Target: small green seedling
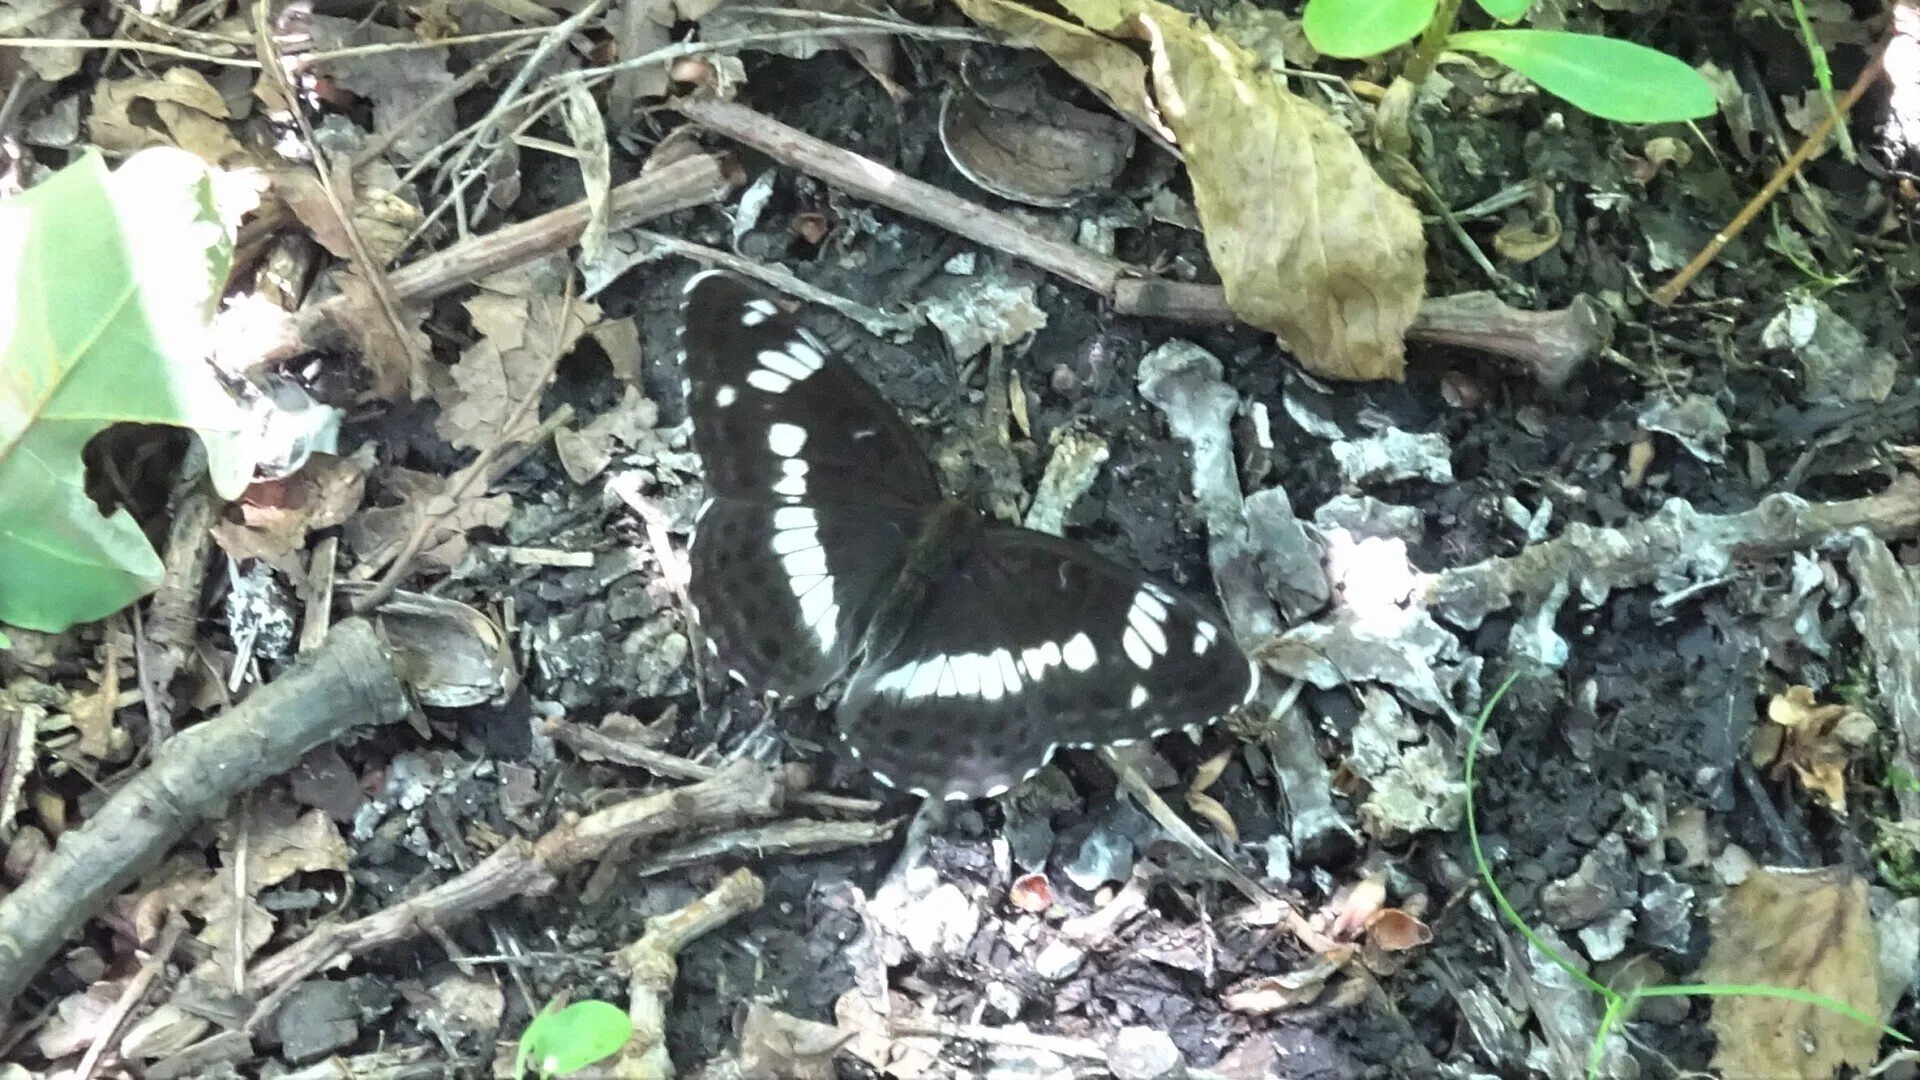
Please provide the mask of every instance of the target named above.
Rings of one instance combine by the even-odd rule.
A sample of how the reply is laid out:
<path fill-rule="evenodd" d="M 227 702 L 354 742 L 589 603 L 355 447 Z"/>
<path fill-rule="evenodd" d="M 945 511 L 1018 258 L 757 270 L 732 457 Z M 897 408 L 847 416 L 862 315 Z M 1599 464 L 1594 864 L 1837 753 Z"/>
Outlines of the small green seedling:
<path fill-rule="evenodd" d="M 514 1073 L 516 1077 L 525 1076 L 529 1066 L 542 1078 L 563 1076 L 579 1071 L 618 1052 L 633 1033 L 628 1013 L 606 1001 L 587 1000 L 560 1007 L 558 1001 L 551 1003 L 530 1022 L 520 1038 Z"/>
<path fill-rule="evenodd" d="M 1405 73 L 1415 83 L 1423 82 L 1443 48 L 1473 53 L 1499 61 L 1579 108 L 1600 118 L 1627 123 L 1679 122 L 1712 115 L 1718 107 L 1711 83 L 1681 60 L 1643 46 L 1598 35 L 1562 31 L 1508 28 L 1457 32 L 1453 29 L 1462 0 L 1307 0 L 1302 26 L 1312 46 L 1324 54 L 1346 58 L 1375 56 L 1421 35 L 1421 41 Z M 1479 6 L 1498 21 L 1512 23 L 1525 14 L 1531 0 L 1477 0 Z"/>
<path fill-rule="evenodd" d="M 1514 909 L 1496 881 L 1482 848 L 1476 817 L 1475 790 L 1477 757 L 1491 713 L 1518 678 L 1518 673 L 1510 675 L 1490 697 L 1476 719 L 1466 750 L 1463 780 L 1465 791 L 1465 822 L 1474 863 L 1486 889 L 1504 918 L 1539 952 L 1575 980 L 1602 997 L 1607 1004 L 1590 1049 L 1587 1076 L 1592 1080 L 1600 1078 L 1608 1039 L 1614 1028 L 1631 1016 L 1641 999 L 1660 997 L 1721 996 L 1752 996 L 1777 998 L 1827 1009 L 1868 1025 L 1901 1042 L 1911 1044 L 1911 1038 L 1857 1009 L 1830 997 L 1795 988 L 1742 984 L 1678 984 L 1635 987 L 1624 993 L 1598 982 L 1543 940 Z"/>

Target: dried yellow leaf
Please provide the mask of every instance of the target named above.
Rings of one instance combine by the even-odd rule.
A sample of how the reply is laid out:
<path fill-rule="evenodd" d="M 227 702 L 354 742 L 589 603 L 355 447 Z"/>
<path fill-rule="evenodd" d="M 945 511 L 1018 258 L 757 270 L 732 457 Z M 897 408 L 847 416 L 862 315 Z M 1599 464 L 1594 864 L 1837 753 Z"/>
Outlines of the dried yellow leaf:
<path fill-rule="evenodd" d="M 1714 922 L 1712 944 L 1699 978 L 1702 982 L 1779 987 L 1807 991 L 1837 1000 L 1872 1017 L 1882 1017 L 1875 932 L 1867 907 L 1867 882 L 1839 868 L 1808 871 L 1761 868 L 1733 890 Z M 1712 1065 L 1723 1076 L 1764 1076 L 1778 1080 L 1831 1080 L 1845 1064 L 1861 1072 L 1874 1063 L 1881 1033 L 1875 1027 L 1813 1004 L 1761 996 L 1718 996 L 1713 999 L 1711 1025 L 1719 1042 Z"/>

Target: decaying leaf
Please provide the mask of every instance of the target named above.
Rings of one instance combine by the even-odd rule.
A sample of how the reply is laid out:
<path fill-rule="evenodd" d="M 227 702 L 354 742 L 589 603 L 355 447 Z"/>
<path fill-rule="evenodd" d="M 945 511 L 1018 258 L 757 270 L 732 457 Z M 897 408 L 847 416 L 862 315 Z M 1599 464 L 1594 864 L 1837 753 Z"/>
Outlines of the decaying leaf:
<path fill-rule="evenodd" d="M 315 66 L 335 86 L 372 102 L 376 133 L 396 133 L 390 152 L 400 159 L 412 161 L 453 135 L 458 126 L 454 100 L 439 93 L 455 79 L 447 67 L 449 50 L 443 49 L 373 52 L 323 61 Z M 306 18 L 315 50 L 332 51 L 354 46 L 417 42 L 415 33 L 375 22 L 315 14 Z"/>
<path fill-rule="evenodd" d="M 70 0 L 4 0 L 0 5 L 0 36 L 20 36 L 33 38 L 78 40 L 87 38 L 89 33 L 83 21 L 85 6 Z M 79 48 L 25 48 L 13 54 L 44 82 L 55 83 L 76 74 L 81 68 L 85 53 Z"/>
<path fill-rule="evenodd" d="M 398 256 L 422 217 L 421 211 L 392 191 L 362 185 L 351 192 L 341 192 L 342 199 L 370 256 L 384 266 Z M 275 191 L 318 242 L 337 258 L 352 259 L 357 257 L 344 226 L 326 196 L 318 176 L 306 169 L 288 169 L 277 172 L 273 180 Z"/>
<path fill-rule="evenodd" d="M 1734 889 L 1713 923 L 1712 945 L 1699 977 L 1702 982 L 1779 987 L 1813 992 L 1842 1002 L 1871 1017 L 1882 1017 L 1875 929 L 1868 912 L 1866 882 L 1836 867 L 1811 872 L 1761 867 Z M 1718 996 L 1713 999 L 1711 1024 L 1719 1043 L 1712 1064 L 1723 1076 L 1763 1076 L 1780 1080 L 1830 1080 L 1844 1064 L 1862 1071 L 1874 1063 L 1880 1036 L 1876 1027 L 1811 1004 L 1761 996 Z"/>
<path fill-rule="evenodd" d="M 1757 766 L 1772 765 L 1771 775 L 1776 779 L 1791 770 L 1805 788 L 1819 795 L 1837 814 L 1846 814 L 1845 770 L 1851 758 L 1872 741 L 1877 729 L 1871 716 L 1846 704 L 1816 705 L 1813 691 L 1807 686 L 1793 686 L 1770 700 L 1767 714 L 1771 723 L 1755 731 L 1751 758 Z"/>
<path fill-rule="evenodd" d="M 449 505 L 444 493 L 446 477 L 393 467 L 380 474 L 388 491 L 401 499 L 400 505 L 365 509 L 345 525 L 344 537 L 361 562 L 380 564 L 396 556 L 421 513 L 433 513 L 436 518 L 418 557 L 425 566 L 444 570 L 458 564 L 468 549 L 466 533 L 474 528 L 503 526 L 511 515 L 512 501 L 506 494 L 487 496 L 475 487 L 455 505 Z"/>
<path fill-rule="evenodd" d="M 1115 95 L 1132 73 L 1113 53 L 1065 24 L 1030 11 L 1009 11 L 997 0 L 966 0 L 967 13 L 1044 49 L 1069 71 L 1115 100 L 1115 107 L 1131 118 L 1156 112 L 1174 135 L 1187 164 L 1208 249 L 1236 315 L 1252 325 L 1276 332 L 1316 374 L 1343 379 L 1400 379 L 1404 368 L 1404 336 L 1425 293 L 1424 236 L 1416 207 L 1381 179 L 1347 131 L 1324 110 L 1291 92 L 1261 61 L 1202 22 L 1156 0 L 1063 0 L 1063 8 L 1100 35 L 1146 41 L 1151 55 L 1152 105 L 1130 104 Z"/>
<path fill-rule="evenodd" d="M 337 318 L 343 330 L 356 347 L 373 380 L 372 395 L 387 400 L 398 400 L 407 396 L 411 388 L 412 351 L 417 349 L 423 355 L 430 353 L 431 343 L 421 328 L 418 312 L 402 311 L 402 317 L 407 321 L 403 331 L 412 339 L 410 343 L 398 339 L 392 322 L 385 317 L 373 284 L 358 273 L 344 269 L 332 275 L 346 302 L 337 309 Z"/>
<path fill-rule="evenodd" d="M 453 400 L 445 400 L 436 430 L 454 446 L 478 448 L 525 433 L 540 422 L 536 410 L 529 408 L 521 415 L 515 432 L 504 431 L 520 399 L 539 389 L 533 384 L 547 372 L 556 348 L 564 355 L 600 315 L 596 305 L 575 299 L 570 306 L 562 295 L 561 276 L 567 270 L 550 259 L 491 276 L 479 283 L 480 291 L 464 304 L 482 339 L 468 349 L 451 371 L 458 390 Z M 567 311 L 565 328 L 559 325 L 563 308 Z"/>
<path fill-rule="evenodd" d="M 93 142 L 111 154 L 124 155 L 149 147 L 177 146 L 216 166 L 244 162 L 250 155 L 227 126 L 231 114 L 224 99 L 202 74 L 185 66 L 170 67 L 163 76 L 99 81 L 93 91 L 88 131 Z"/>
<path fill-rule="evenodd" d="M 1135 125 L 1171 144 L 1175 138 L 1147 93 L 1148 71 L 1145 63 L 1130 47 L 1063 19 L 1006 0 L 956 0 L 962 11 L 976 22 L 1006 34 L 1016 42 L 1039 49 Z"/>
<path fill-rule="evenodd" d="M 649 444 L 664 447 L 664 443 L 655 432 L 658 421 L 658 405 L 643 396 L 637 387 L 629 385 L 620 404 L 597 417 L 579 430 L 564 429 L 555 433 L 555 450 L 564 470 L 576 484 L 584 484 L 602 471 L 613 461 L 615 443 L 636 448 Z"/>
<path fill-rule="evenodd" d="M 1239 844 L 1239 835 L 1237 826 L 1231 814 L 1223 804 L 1205 793 L 1221 776 L 1233 757 L 1231 748 L 1204 762 L 1198 768 L 1186 794 L 1188 805 L 1197 814 L 1215 826 L 1228 840 L 1230 844 Z"/>
<path fill-rule="evenodd" d="M 236 560 L 258 558 L 277 563 L 304 547 L 308 532 L 340 525 L 360 506 L 370 461 L 359 456 L 343 458 L 318 453 L 299 473 L 281 480 L 253 485 L 227 511 L 239 519 L 214 522 L 210 532 L 220 547 Z"/>

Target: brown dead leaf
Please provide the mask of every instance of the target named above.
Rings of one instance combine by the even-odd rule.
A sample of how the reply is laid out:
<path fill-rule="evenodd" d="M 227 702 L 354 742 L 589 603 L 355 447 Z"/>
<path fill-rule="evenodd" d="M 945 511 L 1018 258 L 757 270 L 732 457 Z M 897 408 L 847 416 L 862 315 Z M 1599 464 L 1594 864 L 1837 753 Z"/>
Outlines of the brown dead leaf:
<path fill-rule="evenodd" d="M 1818 795 L 1837 814 L 1846 814 L 1846 769 L 1853 756 L 1872 742 L 1877 728 L 1870 715 L 1845 704 L 1818 705 L 1810 687 L 1795 685 L 1768 701 L 1768 725 L 1756 730 L 1751 750 L 1752 759 L 1757 766 L 1773 765 L 1770 774 L 1775 780 L 1791 770 L 1804 788 Z"/>
<path fill-rule="evenodd" d="M 1385 908 L 1378 912 L 1367 926 L 1368 944 L 1386 952 L 1398 952 L 1428 944 L 1432 939 L 1432 931 L 1424 922 L 1400 908 Z"/>
<path fill-rule="evenodd" d="M 913 1080 L 929 1072 L 938 1064 L 941 1045 L 937 1038 L 925 1036 L 893 1036 L 889 1015 L 906 1017 L 917 1011 L 903 994 L 890 993 L 884 1003 L 888 1009 L 885 1013 L 856 988 L 841 995 L 835 1002 L 834 1013 L 838 1028 L 850 1036 L 844 1048 L 883 1074 L 896 1080 Z"/>
<path fill-rule="evenodd" d="M 420 326 L 420 314 L 413 311 L 402 311 L 406 323 L 405 331 L 412 339 L 412 346 L 396 337 L 393 325 L 384 315 L 373 284 L 357 272 L 342 269 L 334 274 L 334 280 L 340 289 L 344 302 L 338 309 L 337 319 L 342 329 L 357 348 L 373 379 L 372 396 L 389 401 L 397 401 L 407 397 L 412 389 L 411 356 L 416 349 L 420 355 L 430 355 L 431 342 Z"/>
<path fill-rule="evenodd" d="M 414 206 L 391 191 L 362 186 L 340 195 L 371 258 L 384 266 L 400 254 L 423 214 Z M 335 213 L 318 176 L 306 169 L 286 169 L 276 172 L 272 182 L 276 193 L 319 243 L 338 259 L 349 260 L 357 258 L 346 228 Z"/>
<path fill-rule="evenodd" d="M 494 275 L 480 282 L 480 292 L 464 303 L 481 340 L 468 348 L 451 372 L 458 391 L 453 400 L 442 400 L 443 410 L 436 426 L 442 437 L 457 447 L 478 448 L 523 435 L 539 423 L 536 409 L 523 412 L 516 432 L 503 431 L 519 400 L 540 390 L 534 383 L 549 373 L 549 363 L 557 346 L 562 355 L 570 350 L 600 313 L 594 304 L 576 300 L 569 307 L 563 298 L 559 275 L 549 260 Z M 565 329 L 558 324 L 563 308 L 568 312 Z"/>
<path fill-rule="evenodd" d="M 1108 36 L 1143 40 L 1149 45 L 1154 104 L 1184 153 L 1208 247 L 1233 309 L 1247 323 L 1277 333 L 1309 369 L 1324 376 L 1353 380 L 1402 378 L 1405 334 L 1425 293 L 1424 237 L 1418 212 L 1411 202 L 1381 179 L 1350 134 L 1328 113 L 1292 92 L 1253 55 L 1194 18 L 1155 0 L 1063 0 L 1063 6 L 1086 26 Z M 1029 38 L 1077 77 L 1090 65 L 1109 84 L 1128 77 L 1094 46 L 1029 11 Z M 980 8 L 989 25 L 1015 25 L 1018 16 Z M 969 13 L 987 0 L 969 0 Z M 1137 115 L 1124 104 L 1115 104 L 1125 115 Z"/>
<path fill-rule="evenodd" d="M 1230 748 L 1221 752 L 1200 765 L 1186 793 L 1186 800 L 1190 809 L 1214 826 L 1233 844 L 1239 844 L 1239 834 L 1233 817 L 1224 805 L 1204 792 L 1218 780 L 1231 760 L 1232 752 Z"/>
<path fill-rule="evenodd" d="M 836 1075 L 833 1062 L 840 1049 L 853 1037 L 854 1032 L 774 1010 L 757 1001 L 749 1005 L 747 1015 L 741 1026 L 739 1059 L 743 1074 L 750 1077 L 781 1077 L 790 1080 L 829 1080 Z"/>
<path fill-rule="evenodd" d="M 278 563 L 304 547 L 309 532 L 341 525 L 358 509 L 364 494 L 368 462 L 356 457 L 345 458 L 315 453 L 300 472 L 280 480 L 253 484 L 228 510 L 240 520 L 218 520 L 210 530 L 219 546 L 235 559 L 259 558 Z"/>
<path fill-rule="evenodd" d="M 1007 0 L 955 0 L 964 14 L 978 23 L 1006 34 L 1017 43 L 1040 49 L 1064 69 L 1137 126 L 1171 144 L 1176 138 L 1147 94 L 1148 72 L 1145 62 L 1129 47 L 1074 23 Z"/>
<path fill-rule="evenodd" d="M 90 36 L 83 19 L 87 7 L 72 0 L 0 0 L 0 36 L 18 36 L 43 39 L 83 40 Z M 43 82 L 55 83 L 78 73 L 83 64 L 85 51 L 77 48 L 36 48 L 19 49 L 13 54 L 17 61 L 32 69 Z"/>
<path fill-rule="evenodd" d="M 89 123 L 90 139 L 110 154 L 123 155 L 154 146 L 178 146 L 215 165 L 237 164 L 252 157 L 226 124 L 232 117 L 224 99 L 203 75 L 188 67 L 175 66 L 159 78 L 143 77 L 98 82 L 93 92 Z"/>
<path fill-rule="evenodd" d="M 1328 981 L 1343 967 L 1345 958 L 1320 957 L 1308 968 L 1279 975 L 1250 978 L 1235 984 L 1221 994 L 1221 1005 L 1231 1011 L 1252 1015 L 1267 1015 L 1310 1004 L 1316 1000 L 1324 990 Z"/>
<path fill-rule="evenodd" d="M 448 67 L 449 50 L 443 49 L 373 52 L 323 61 L 314 66 L 330 85 L 366 99 L 372 104 L 375 132 L 382 135 L 397 132 L 389 154 L 412 162 L 453 135 L 459 126 L 454 99 L 440 93 L 455 81 Z M 305 18 L 315 50 L 332 51 L 354 46 L 418 42 L 417 33 L 366 20 L 313 14 Z"/>
<path fill-rule="evenodd" d="M 1713 922 L 1712 944 L 1699 976 L 1702 982 L 1771 986 L 1806 991 L 1830 997 L 1875 1018 L 1885 1015 L 1880 998 L 1876 935 L 1867 907 L 1867 882 L 1838 868 L 1809 871 L 1761 868 L 1734 889 Z M 1722 1076 L 1764 1076 L 1781 1080 L 1831 1080 L 1845 1064 L 1861 1072 L 1874 1063 L 1881 1033 L 1874 1027 L 1812 1004 L 1758 996 L 1715 996 L 1710 1021 L 1719 1043 L 1712 1065 Z"/>
<path fill-rule="evenodd" d="M 383 564 L 398 553 L 422 511 L 438 515 L 418 556 L 425 567 L 447 570 L 460 562 L 468 548 L 467 532 L 477 528 L 499 528 L 510 518 L 512 502 L 506 494 L 487 496 L 473 491 L 450 508 L 443 493 L 446 486 L 445 477 L 393 467 L 380 474 L 387 489 L 401 500 L 398 506 L 366 508 L 347 523 L 342 535 L 361 562 Z"/>

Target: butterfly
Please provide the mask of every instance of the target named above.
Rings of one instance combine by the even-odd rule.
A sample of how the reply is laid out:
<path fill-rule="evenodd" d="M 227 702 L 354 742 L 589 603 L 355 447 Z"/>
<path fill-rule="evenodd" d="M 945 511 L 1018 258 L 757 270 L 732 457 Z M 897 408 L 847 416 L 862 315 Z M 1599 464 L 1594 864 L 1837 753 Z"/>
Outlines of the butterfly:
<path fill-rule="evenodd" d="M 698 512 L 691 541 L 689 594 L 695 620 L 716 660 L 741 683 L 786 698 L 813 695 L 844 681 L 836 719 L 847 748 L 880 782 L 924 796 L 956 800 L 1000 795 L 1044 767 L 1058 748 L 1124 744 L 1219 718 L 1252 699 L 1260 677 L 1215 610 L 1069 539 L 994 522 L 965 501 L 947 498 L 911 429 L 874 387 L 779 306 L 730 274 L 709 270 L 686 285 L 683 366 L 694 448 L 703 461 L 710 496 Z"/>

